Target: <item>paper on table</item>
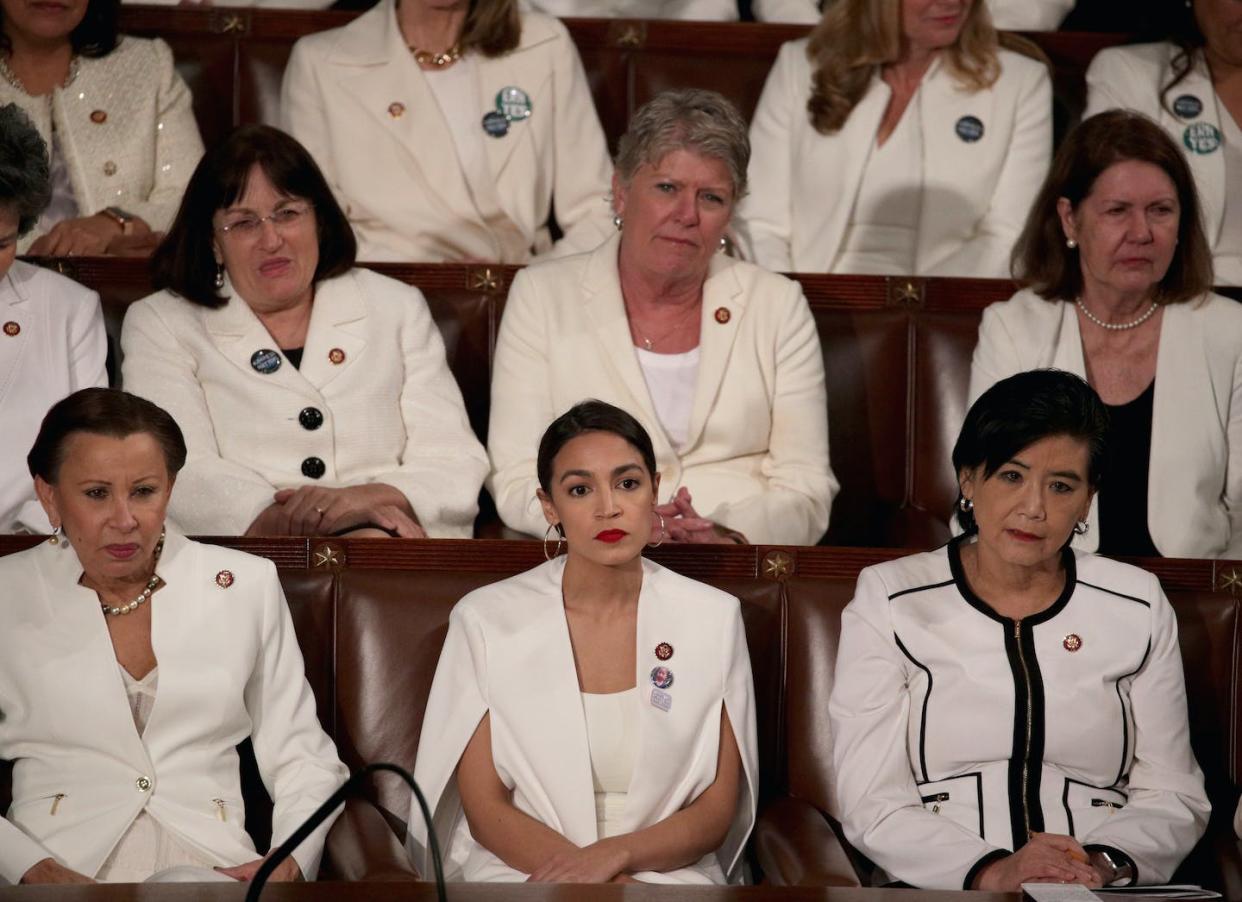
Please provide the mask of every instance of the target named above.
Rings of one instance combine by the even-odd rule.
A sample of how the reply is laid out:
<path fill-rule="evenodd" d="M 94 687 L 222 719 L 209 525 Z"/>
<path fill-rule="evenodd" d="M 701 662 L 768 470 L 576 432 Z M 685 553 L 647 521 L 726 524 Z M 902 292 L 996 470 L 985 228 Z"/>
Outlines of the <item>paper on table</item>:
<path fill-rule="evenodd" d="M 189 865 L 172 867 L 156 872 L 144 882 L 152 883 L 167 882 L 238 882 L 234 878 L 209 868 L 190 866 Z"/>
<path fill-rule="evenodd" d="M 1024 893 L 1036 902 L 1099 902 L 1099 897 L 1086 887 L 1078 884 L 1032 883 L 1024 883 L 1021 887 Z"/>

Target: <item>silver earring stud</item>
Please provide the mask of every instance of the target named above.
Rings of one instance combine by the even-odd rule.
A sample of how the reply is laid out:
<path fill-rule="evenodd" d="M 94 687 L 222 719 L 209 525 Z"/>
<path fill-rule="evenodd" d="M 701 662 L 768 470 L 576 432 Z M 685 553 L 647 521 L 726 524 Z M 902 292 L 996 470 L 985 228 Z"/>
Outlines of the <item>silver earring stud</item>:
<path fill-rule="evenodd" d="M 1078 245 L 1075 239 L 1071 238 L 1067 238 L 1065 243 L 1067 248 L 1071 250 L 1077 248 Z"/>
<path fill-rule="evenodd" d="M 618 231 L 621 231 L 623 227 L 623 221 L 620 215 L 614 215 L 613 220 L 612 220 L 615 227 Z"/>
<path fill-rule="evenodd" d="M 963 497 L 959 500 L 959 507 L 962 512 L 969 513 L 973 508 L 973 500 Z"/>
<path fill-rule="evenodd" d="M 223 264 L 218 264 L 214 280 L 214 285 L 216 289 L 222 289 L 225 283 L 225 268 Z"/>

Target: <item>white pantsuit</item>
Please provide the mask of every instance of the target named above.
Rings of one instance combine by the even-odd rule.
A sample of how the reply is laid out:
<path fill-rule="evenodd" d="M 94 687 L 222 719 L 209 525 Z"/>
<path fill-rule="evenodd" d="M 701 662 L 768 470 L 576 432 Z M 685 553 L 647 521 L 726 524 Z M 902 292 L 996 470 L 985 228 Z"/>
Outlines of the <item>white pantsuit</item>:
<path fill-rule="evenodd" d="M 942 56 L 933 63 L 904 116 L 920 116 L 922 172 L 910 174 L 909 195 L 892 202 L 919 209 L 913 276 L 1008 277 L 1009 254 L 1050 163 L 1052 139 L 1051 83 L 1046 67 L 1030 58 L 1001 49 L 998 54 L 1001 76 L 988 90 L 964 90 Z M 876 70 L 868 89 L 838 132 L 826 136 L 813 129 L 807 109 L 813 74 L 805 39 L 784 44 L 770 73 L 751 124 L 750 192 L 739 207 L 740 233 L 749 260 L 777 272 L 831 272 L 846 237 L 854 207 L 891 92 Z"/>

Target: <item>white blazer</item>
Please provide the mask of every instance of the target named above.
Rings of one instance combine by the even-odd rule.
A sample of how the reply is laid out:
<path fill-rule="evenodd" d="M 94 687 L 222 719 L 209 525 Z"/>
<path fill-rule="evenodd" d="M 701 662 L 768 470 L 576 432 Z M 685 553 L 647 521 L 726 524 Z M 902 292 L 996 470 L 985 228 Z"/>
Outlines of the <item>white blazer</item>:
<path fill-rule="evenodd" d="M 520 88 L 530 97 L 531 117 L 513 122 L 502 138 L 485 137 L 486 157 L 504 215 L 489 223 L 481 218 L 464 174 L 453 135 L 424 73 L 413 60 L 398 27 L 393 0 L 384 0 L 345 27 L 304 37 L 294 46 L 282 85 L 283 126 L 313 154 L 356 231 L 361 259 L 432 262 L 474 259 L 521 264 L 552 246 L 545 226 L 553 206 L 564 237 L 555 246 L 560 255 L 593 248 L 609 233 L 612 213 L 606 201 L 612 169 L 604 137 L 575 46 L 561 22 L 539 13 L 523 13 L 520 47 L 498 58 L 477 57 L 477 106 L 472 121 L 481 131 L 483 115 L 496 110 L 497 94 L 506 87 Z"/>
<path fill-rule="evenodd" d="M 1009 277 L 1009 255 L 1050 163 L 1052 140 L 1051 83 L 1045 66 L 1020 54 L 1000 50 L 1001 77 L 989 90 L 963 91 L 942 58 L 933 64 L 915 97 L 923 123 L 923 172 L 912 175 L 912 186 L 921 187 L 922 211 L 917 240 L 915 276 Z M 773 272 L 830 272 L 844 240 L 878 128 L 892 92 L 876 72 L 868 90 L 837 133 L 823 136 L 812 127 L 807 109 L 813 73 L 805 39 L 783 44 L 765 86 L 751 124 L 750 192 L 739 207 L 739 230 L 750 259 Z M 978 123 L 983 135 L 972 141 L 959 137 L 958 131 Z"/>
<path fill-rule="evenodd" d="M 1148 486 L 1148 528 L 1154 544 L 1163 557 L 1242 558 L 1242 304 L 1211 293 L 1200 300 L 1165 306 L 1158 345 Z M 1072 303 L 1045 300 L 1025 289 L 1007 301 L 992 304 L 984 312 L 971 366 L 970 403 L 994 383 L 1017 372 L 1050 367 L 1087 377 L 1076 308 Z M 1094 501 L 1088 523 L 1097 527 L 1074 539 L 1075 547 L 1092 552 L 1098 547 L 1098 516 Z"/>
<path fill-rule="evenodd" d="M 447 879 L 478 881 L 521 881 L 527 878 L 474 841 L 462 813 L 456 782 L 458 760 L 484 714 L 490 714 L 492 758 L 517 807 L 581 847 L 599 840 L 590 750 L 562 595 L 564 556 L 534 569 L 470 593 L 454 607 L 428 701 L 414 774 L 426 797 L 441 844 Z M 644 560 L 637 623 L 636 683 L 641 708 L 633 776 L 626 799 L 621 832 L 628 833 L 651 826 L 692 803 L 716 778 L 722 705 L 727 711 L 742 759 L 742 782 L 732 825 L 721 848 L 692 865 L 668 872 L 639 872 L 633 876 L 645 882 L 716 884 L 743 881 L 742 852 L 754 822 L 758 784 L 758 763 L 753 681 L 739 601 L 734 597 Z M 421 873 L 430 873 L 426 830 L 416 801 L 411 801 L 409 851 Z M 660 664 L 673 670 L 672 703 L 666 710 L 652 703 L 651 671 Z M 660 662 L 653 651 L 663 641 L 673 646 L 673 658 Z"/>
<path fill-rule="evenodd" d="M 204 150 L 191 104 L 191 93 L 175 69 L 171 49 L 161 40 L 123 36 L 114 51 L 101 58 L 78 57 L 78 74 L 68 86 L 56 88 L 49 96 L 33 97 L 0 78 L 0 104 L 16 103 L 28 114 L 51 152 L 53 126 L 68 168 L 74 195 L 82 217 L 92 215 L 109 206 L 117 206 L 144 219 L 154 230 L 165 230 L 171 224 L 189 179 Z M 38 235 L 34 230 L 18 242 L 19 253 L 24 253 Z"/>
<path fill-rule="evenodd" d="M 943 548 L 866 568 L 860 573 L 854 598 L 842 614 L 839 650 L 828 712 L 833 736 L 832 755 L 843 830 L 854 846 L 894 878 L 924 889 L 965 889 L 986 864 L 1025 843 L 1028 830 L 1072 835 L 1085 845 L 1106 847 L 1135 866 L 1137 883 L 1164 883 L 1204 832 L 1211 806 L 1190 744 L 1184 679 L 1175 615 L 1154 576 L 1131 566 L 1088 554 L 1065 551 L 1066 586 L 1052 606 L 1015 624 L 976 596 L 964 578 L 957 540 Z"/>
<path fill-rule="evenodd" d="M 714 257 L 703 290 L 700 361 L 687 442 L 676 450 L 659 421 L 631 341 L 617 267 L 619 235 L 590 254 L 527 268 L 517 274 L 510 290 L 494 355 L 489 446 L 493 466 L 488 485 L 505 525 L 538 536 L 547 528 L 535 495 L 537 450 L 542 433 L 554 419 L 580 400 L 595 398 L 621 406 L 637 418 L 651 436 L 666 497 L 685 484 L 699 513 L 743 534 L 753 543 L 815 544 L 826 530 L 832 501 L 838 486 L 829 466 L 826 392 L 821 346 L 809 308 L 797 283 L 719 254 Z"/>
<path fill-rule="evenodd" d="M 739 17 L 738 0 L 532 0 L 533 5 L 547 14 L 562 17 L 639 18 L 645 19 L 734 21 Z M 757 21 L 811 24 L 818 22 L 820 16 L 818 0 L 752 0 L 752 12 Z"/>
<path fill-rule="evenodd" d="M 988 5 L 995 28 L 1007 30 L 1044 31 L 1056 31 L 1074 5 L 1075 0 L 988 0 Z"/>
<path fill-rule="evenodd" d="M 305 460 L 320 459 L 325 469 L 319 484 L 335 487 L 382 481 L 403 491 L 429 536 L 468 538 L 472 533 L 478 493 L 487 469 L 486 454 L 470 429 L 460 392 L 448 368 L 441 336 L 418 289 L 366 270 L 356 269 L 317 285 L 300 370 L 286 360 L 273 373 L 258 372 L 251 359 L 260 350 L 277 350 L 277 344 L 240 296 L 216 310 L 194 305 L 168 292 L 157 293 L 129 307 L 122 332 L 124 388 L 158 403 L 173 415 L 185 435 L 189 455 L 172 498 L 170 514 L 183 530 L 197 534 L 238 535 L 270 504 L 277 489 L 307 484 L 313 477 L 303 471 Z M 221 293 L 234 295 L 228 282 Z"/>
<path fill-rule="evenodd" d="M 33 482 L 25 461 L 48 409 L 54 403 L 81 388 L 107 385 L 106 361 L 107 343 L 103 318 L 97 294 L 60 275 L 22 261 L 16 261 L 0 279 L 0 416 L 5 435 L 0 444 L 0 533 L 26 532 L 49 533 L 51 526 L 34 493 Z"/>
<path fill-rule="evenodd" d="M 319 721 L 286 602 L 272 562 L 233 550 L 195 543 L 169 529 L 157 573 L 167 584 L 151 597 L 152 643 L 160 667 L 156 702 L 141 738 L 137 733 L 116 655 L 96 594 L 78 583 L 83 568 L 69 543 L 45 544 L 0 559 L 0 581 L 8 594 L 0 616 L 0 755 L 13 762 L 13 804 L 0 824 L 0 882 L 16 883 L 33 864 L 47 857 L 91 877 L 143 809 L 199 851 L 229 867 L 258 857 L 246 832 L 236 744 L 250 737 L 263 782 L 274 799 L 272 847 L 284 841 L 345 779 L 347 772 Z M 308 880 L 315 876 L 330 819 L 293 854 Z M 216 580 L 224 570 L 234 577 L 227 589 Z"/>
<path fill-rule="evenodd" d="M 1194 177 L 1203 214 L 1203 224 L 1208 241 L 1214 252 L 1215 285 L 1242 285 L 1242 270 L 1236 260 L 1242 253 L 1237 247 L 1222 248 L 1220 244 L 1227 195 L 1224 152 L 1219 148 L 1205 153 L 1194 152 L 1184 140 L 1187 129 L 1195 125 L 1214 128 L 1220 135 L 1222 116 L 1230 115 L 1219 103 L 1202 53 L 1196 55 L 1195 63 L 1185 77 L 1168 95 L 1168 102 L 1175 112 L 1165 108 L 1162 90 L 1172 79 L 1171 60 L 1179 51 L 1174 43 L 1153 43 L 1103 49 L 1097 53 L 1087 71 L 1088 99 L 1085 117 L 1112 109 L 1128 109 L 1143 113 L 1162 126 L 1176 145 L 1183 150 Z M 1186 97 L 1185 116 L 1176 113 L 1176 102 Z M 1222 250 L 1227 256 L 1216 257 Z"/>

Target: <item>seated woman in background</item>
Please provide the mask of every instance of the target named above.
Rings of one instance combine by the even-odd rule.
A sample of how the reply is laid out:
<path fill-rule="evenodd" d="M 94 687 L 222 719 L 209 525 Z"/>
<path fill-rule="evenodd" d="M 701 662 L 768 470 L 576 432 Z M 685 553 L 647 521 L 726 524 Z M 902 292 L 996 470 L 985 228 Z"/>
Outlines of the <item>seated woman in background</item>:
<path fill-rule="evenodd" d="M 1242 126 L 1242 40 L 1239 36 L 1242 8 L 1233 0 L 1201 0 L 1193 4 L 1168 4 L 1176 19 L 1172 41 L 1108 48 L 1098 52 L 1087 72 L 1088 93 L 1087 116 L 1111 109 L 1130 109 L 1154 118 L 1186 156 L 1201 198 L 1208 243 L 1212 250 L 1216 285 L 1242 285 Z"/>
<path fill-rule="evenodd" d="M 0 759 L 13 761 L 13 800 L 7 819 L 0 819 L 0 883 L 137 882 L 174 865 L 215 868 L 238 880 L 250 879 L 262 863 L 246 830 L 236 745 L 249 736 L 263 781 L 274 797 L 272 847 L 284 841 L 348 776 L 320 723 L 285 599 L 272 562 L 222 547 L 195 543 L 165 527 L 166 506 L 187 449 L 170 415 L 141 398 L 110 389 L 92 388 L 76 392 L 51 407 L 28 457 L 36 491 L 54 527 L 53 538 L 26 551 L 0 558 L 0 581 L 7 592 L 0 616 Z M 316 830 L 274 873 L 275 879 L 314 879 L 329 822 Z"/>
<path fill-rule="evenodd" d="M 557 545 L 547 564 L 470 593 L 454 607 L 427 705 L 414 773 L 433 813 L 449 879 L 480 881 L 736 883 L 742 880 L 742 852 L 754 821 L 758 780 L 754 694 L 744 626 L 738 599 L 642 559 L 650 539 L 660 479 L 650 439 L 634 417 L 606 403 L 586 400 L 554 420 L 538 443 L 538 500 Z M 409 820 L 411 852 L 422 873 L 427 873 L 427 831 L 415 803 Z"/>
<path fill-rule="evenodd" d="M 487 459 L 468 423 L 461 394 L 447 366 L 443 341 L 419 290 L 354 265 L 355 242 L 348 223 L 313 160 L 293 138 L 268 126 L 244 126 L 209 151 L 193 175 L 176 220 L 153 260 L 155 287 L 166 289 L 128 308 L 122 335 L 126 389 L 167 407 L 186 433 L 189 455 L 170 514 L 187 533 L 218 535 L 377 535 L 470 537 Z"/>
<path fill-rule="evenodd" d="M 26 472 L 25 455 L 49 406 L 79 388 L 107 385 L 106 361 L 107 343 L 98 295 L 60 275 L 15 259 L 19 240 L 31 230 L 50 197 L 47 147 L 28 118 L 15 103 L 0 107 L 0 324 L 0 418 L 5 436 L 0 445 L 0 533 L 26 532 L 45 533 L 51 529 Z"/>
<path fill-rule="evenodd" d="M 17 0 L 1 0 L 0 5 L 0 104 L 16 102 L 31 118 L 51 150 L 51 199 L 32 232 L 19 242 L 18 252 L 39 255 L 148 253 L 170 223 L 188 179 L 203 150 L 187 87 L 174 69 L 172 54 L 165 42 L 117 35 L 118 0 L 70 0 L 55 4 L 38 4 Z"/>
<path fill-rule="evenodd" d="M 1046 31 L 1056 31 L 1075 4 L 1075 0 L 986 0 L 995 27 L 1007 30 Z"/>
<path fill-rule="evenodd" d="M 561 22 L 540 13 L 520 11 L 518 0 L 384 0 L 344 27 L 304 37 L 295 45 L 284 78 L 282 102 L 284 126 L 309 150 L 323 170 L 358 236 L 361 259 L 429 262 L 475 260 L 522 264 L 541 253 L 565 254 L 594 248 L 608 233 L 608 151 L 577 50 Z M 562 237 L 554 247 L 548 226 L 553 207 Z"/>
<path fill-rule="evenodd" d="M 1051 83 L 1044 64 L 1002 47 L 981 0 L 837 0 L 808 38 L 784 44 L 769 76 L 752 122 L 751 192 L 739 213 L 750 260 L 776 271 L 980 277 L 1007 277 L 1009 253 L 1050 159 L 1052 140 Z"/>
<path fill-rule="evenodd" d="M 1073 374 L 1042 370 L 1014 375 L 989 388 L 971 407 L 952 454 L 960 486 L 958 521 L 965 534 L 939 550 L 869 567 L 860 573 L 854 598 L 843 614 L 834 686 L 829 705 L 835 773 L 845 835 L 879 870 L 875 881 L 895 880 L 921 888 L 1017 892 L 1023 882 L 1073 882 L 1090 886 L 1164 883 L 1203 834 L 1211 807 L 1190 744 L 1183 670 L 1174 614 L 1155 577 L 1137 568 L 1070 549 L 1070 538 L 1082 529 L 1103 469 L 1108 414 L 1093 390 Z"/>
<path fill-rule="evenodd" d="M 814 320 L 797 283 L 719 253 L 736 200 L 746 192 L 747 126 L 726 99 L 713 92 L 688 90 L 663 93 L 636 112 L 622 141 L 612 186 L 619 233 L 591 254 L 524 269 L 514 280 L 501 323 L 493 370 L 489 447 L 493 468 L 488 485 L 507 526 L 537 536 L 545 527 L 535 496 L 537 425 L 585 396 L 599 397 L 631 410 L 654 438 L 658 467 L 670 500 L 656 509 L 664 519 L 664 537 L 674 541 L 814 544 L 825 533 L 836 487 L 828 459 L 827 406 L 822 354 Z"/>
<path fill-rule="evenodd" d="M 739 18 L 739 0 L 532 0 L 534 6 L 551 15 L 562 17 L 628 18 L 731 21 Z M 759 21 L 810 24 L 819 20 L 819 0 L 750 0 L 751 14 Z"/>
<path fill-rule="evenodd" d="M 971 369 L 970 398 L 976 398 L 990 385 L 1017 371 L 1053 366 L 1086 378 L 1110 409 L 1110 457 L 1104 486 L 1086 521 L 1090 530 L 1075 539 L 1076 547 L 1106 554 L 1209 558 L 1242 556 L 1242 305 L 1211 292 L 1211 260 L 1193 179 L 1182 153 L 1158 126 L 1139 114 L 1113 110 L 1085 121 L 1064 139 L 1014 254 L 1015 276 L 1024 288 L 1010 300 L 992 305 L 984 312 Z"/>

